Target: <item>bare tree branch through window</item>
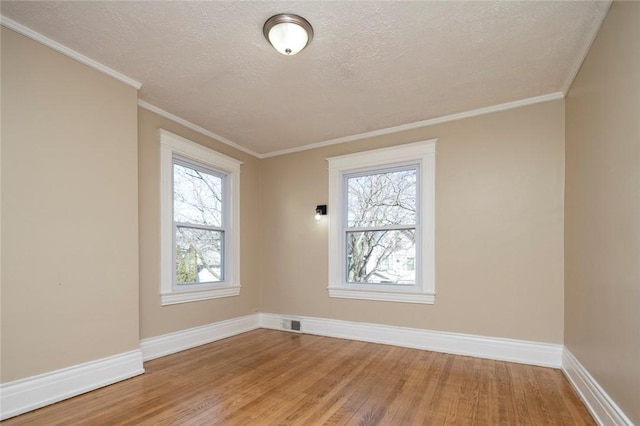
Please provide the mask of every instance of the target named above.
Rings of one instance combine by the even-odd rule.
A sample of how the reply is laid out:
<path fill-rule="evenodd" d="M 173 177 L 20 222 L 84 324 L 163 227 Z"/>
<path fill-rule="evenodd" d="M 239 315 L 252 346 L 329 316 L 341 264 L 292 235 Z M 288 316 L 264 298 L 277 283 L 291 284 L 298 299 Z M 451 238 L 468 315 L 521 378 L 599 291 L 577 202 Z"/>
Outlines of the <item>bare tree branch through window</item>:
<path fill-rule="evenodd" d="M 175 162 L 174 167 L 174 210 L 175 238 L 176 284 L 183 284 L 210 282 L 219 282 L 223 280 L 223 247 L 224 243 L 223 216 L 223 177 L 197 169 L 181 163 Z"/>
<path fill-rule="evenodd" d="M 417 167 L 413 166 L 389 171 L 375 171 L 346 177 L 347 193 L 347 233 L 346 237 L 347 253 L 347 283 L 415 284 L 415 229 L 417 217 Z"/>

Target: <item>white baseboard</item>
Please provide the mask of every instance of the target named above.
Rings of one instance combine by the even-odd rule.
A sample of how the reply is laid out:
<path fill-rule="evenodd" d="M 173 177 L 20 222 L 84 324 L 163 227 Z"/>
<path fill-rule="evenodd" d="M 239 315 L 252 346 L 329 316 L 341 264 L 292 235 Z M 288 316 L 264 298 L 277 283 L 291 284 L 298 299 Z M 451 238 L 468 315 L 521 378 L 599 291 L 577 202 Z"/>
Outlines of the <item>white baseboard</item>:
<path fill-rule="evenodd" d="M 143 339 L 140 343 L 144 361 L 147 361 L 218 340 L 236 335 L 259 328 L 259 320 L 258 313 L 244 316 L 197 327 L 155 337 Z"/>
<path fill-rule="evenodd" d="M 144 373 L 142 353 L 139 349 L 58 370 L 6 383 L 0 384 L 0 421 L 80 394 L 94 390 L 135 376 Z"/>
<path fill-rule="evenodd" d="M 565 347 L 563 353 L 562 366 L 562 370 L 583 401 L 585 405 L 599 425 L 606 426 L 622 426 L 627 425 L 632 426 L 632 423 L 615 403 L 571 352 Z"/>
<path fill-rule="evenodd" d="M 557 368 L 561 368 L 580 395 L 588 408 L 601 425 L 632 425 L 628 419 L 568 350 L 561 345 L 511 339 L 497 338 L 376 324 L 345 321 L 323 318 L 263 313 L 257 313 L 142 340 L 138 350 L 0 385 L 0 419 L 6 419 L 82 393 L 144 373 L 142 362 L 260 328 L 282 330 L 283 319 L 296 319 L 301 321 L 301 332 L 311 334 L 377 343 L 498 360 Z"/>
<path fill-rule="evenodd" d="M 282 319 L 300 319 L 302 324 L 301 332 L 305 333 L 413 348 L 455 354 L 534 365 L 557 368 L 562 367 L 562 345 L 518 340 L 425 330 L 376 324 L 352 322 L 321 318 L 261 313 L 260 318 L 260 327 L 282 330 Z"/>

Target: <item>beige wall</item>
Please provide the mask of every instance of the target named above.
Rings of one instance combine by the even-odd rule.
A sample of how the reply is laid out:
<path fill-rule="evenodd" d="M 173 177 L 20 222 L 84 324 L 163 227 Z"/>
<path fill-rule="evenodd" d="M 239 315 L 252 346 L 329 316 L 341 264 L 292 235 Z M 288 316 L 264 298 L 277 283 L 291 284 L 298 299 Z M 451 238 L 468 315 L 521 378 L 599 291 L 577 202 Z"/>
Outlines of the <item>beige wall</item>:
<path fill-rule="evenodd" d="M 2 237 L 2 196 L 2 159 L 1 155 L 2 147 L 2 102 L 0 102 L 0 384 L 2 381 L 2 342 L 2 243 L 1 245 Z M 2 56 L 0 53 L 0 83 L 2 80 Z M 2 38 L 2 31 L 0 31 L 0 52 L 1 54 Z M 0 101 L 2 98 L 2 84 L 0 84 Z"/>
<path fill-rule="evenodd" d="M 261 189 L 263 200 L 260 311 L 267 312 L 322 317 L 556 343 L 563 343 L 563 199 L 564 177 L 564 101 L 554 101 L 395 134 L 263 160 Z M 436 304 L 427 305 L 328 298 L 327 289 L 327 238 L 326 219 L 317 224 L 312 214 L 316 205 L 327 202 L 327 157 L 438 137 L 436 163 Z M 335 206 L 328 206 L 330 215 Z"/>
<path fill-rule="evenodd" d="M 640 89 L 640 2 L 614 2 L 588 55 L 568 95 L 566 103 L 566 214 L 565 227 L 566 290 L 565 309 L 565 344 L 634 423 L 640 424 L 640 406 L 637 399 L 640 394 Z"/>
<path fill-rule="evenodd" d="M 1 38 L 1 170 L 0 379 L 4 383 L 139 348 L 139 340 L 257 312 L 312 316 L 565 344 L 634 422 L 640 423 L 640 408 L 635 402 L 640 391 L 640 308 L 640 185 L 640 3 L 615 2 L 565 102 L 555 101 L 335 146 L 260 160 L 143 109 L 136 109 L 136 90 L 2 27 Z M 328 298 L 327 290 L 327 222 L 313 220 L 313 208 L 327 202 L 327 157 L 417 141 L 438 137 L 436 171 L 436 305 L 423 305 Z M 162 307 L 159 300 L 159 127 L 243 161 L 241 180 L 241 296 Z"/>
<path fill-rule="evenodd" d="M 6 382 L 132 350 L 138 349 L 138 268 L 137 147 L 136 90 L 9 30 L 2 28 L 2 323 L 2 381 Z"/>
<path fill-rule="evenodd" d="M 260 253 L 259 228 L 260 206 L 260 161 L 256 158 L 186 128 L 140 107 L 139 112 L 139 182 L 140 282 L 140 334 L 143 339 L 258 312 L 259 259 Z M 241 190 L 241 291 L 240 296 L 165 306 L 160 305 L 160 163 L 159 128 L 164 129 L 242 161 L 240 186 Z"/>
<path fill-rule="evenodd" d="M 634 402 L 640 391 L 640 308 L 640 237 L 640 119 L 640 29 L 640 3 L 614 3 L 593 47 L 565 102 L 554 101 L 379 137 L 260 160 L 136 106 L 136 90 L 6 29 L 2 28 L 1 289 L 1 381 L 7 382 L 138 348 L 139 340 L 257 312 L 312 316 L 565 344 L 633 420 L 640 423 L 640 410 Z M 327 292 L 327 221 L 315 222 L 313 207 L 327 202 L 327 157 L 418 141 L 437 137 L 436 184 L 436 304 L 424 305 L 329 298 Z M 241 179 L 241 296 L 161 307 L 159 297 L 159 135 L 160 127 L 243 161 Z M 565 116 L 566 120 L 566 192 L 565 185 Z"/>

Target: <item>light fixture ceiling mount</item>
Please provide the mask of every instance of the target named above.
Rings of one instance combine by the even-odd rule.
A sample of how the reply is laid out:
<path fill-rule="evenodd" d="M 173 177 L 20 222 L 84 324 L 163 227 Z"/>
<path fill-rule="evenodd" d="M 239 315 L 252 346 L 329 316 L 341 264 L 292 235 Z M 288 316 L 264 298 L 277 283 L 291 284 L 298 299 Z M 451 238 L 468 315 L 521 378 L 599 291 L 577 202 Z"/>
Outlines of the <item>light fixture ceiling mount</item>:
<path fill-rule="evenodd" d="M 290 56 L 294 55 L 303 50 L 313 37 L 313 28 L 307 20 L 295 14 L 279 14 L 273 16 L 266 21 L 263 28 L 264 36 L 277 51 L 285 55 Z"/>

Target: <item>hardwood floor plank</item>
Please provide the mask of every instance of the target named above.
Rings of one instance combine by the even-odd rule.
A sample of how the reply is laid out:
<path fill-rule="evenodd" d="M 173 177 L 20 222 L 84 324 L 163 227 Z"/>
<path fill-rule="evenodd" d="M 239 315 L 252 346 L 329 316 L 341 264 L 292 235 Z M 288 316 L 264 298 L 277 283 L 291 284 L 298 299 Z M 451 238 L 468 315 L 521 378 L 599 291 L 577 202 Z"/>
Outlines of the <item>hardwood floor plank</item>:
<path fill-rule="evenodd" d="M 147 362 L 146 374 L 5 421 L 2 425 L 101 425 L 133 426 L 138 425 L 394 425 L 591 425 L 595 423 L 563 375 L 559 370 L 361 342 L 261 329 Z"/>
<path fill-rule="evenodd" d="M 382 424 L 409 424 L 412 413 L 415 413 L 424 395 L 424 384 L 427 379 L 428 368 L 431 364 L 433 356 L 433 352 L 419 351 L 414 353 L 416 357 L 411 368 L 408 369 L 408 376 L 404 384 L 402 394 L 397 397 L 389 407 L 381 421 Z"/>

